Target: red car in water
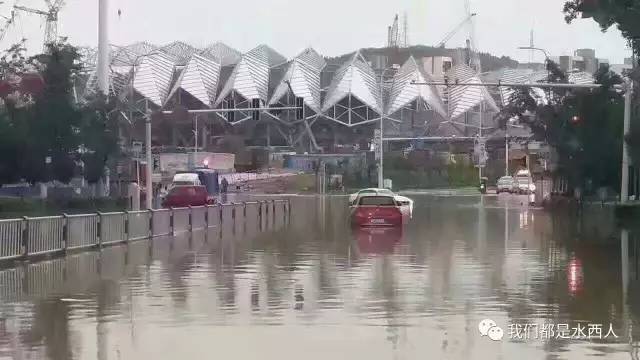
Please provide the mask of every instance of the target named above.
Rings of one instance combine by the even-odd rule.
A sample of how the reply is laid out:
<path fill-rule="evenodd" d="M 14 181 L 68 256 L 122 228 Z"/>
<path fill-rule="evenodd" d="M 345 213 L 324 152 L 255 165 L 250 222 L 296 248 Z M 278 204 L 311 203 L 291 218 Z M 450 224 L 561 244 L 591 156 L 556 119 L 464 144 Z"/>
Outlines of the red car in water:
<path fill-rule="evenodd" d="M 177 207 L 200 206 L 215 204 L 215 199 L 209 195 L 205 186 L 185 185 L 183 186 L 175 186 L 169 191 L 162 204 L 164 208 Z"/>
<path fill-rule="evenodd" d="M 393 196 L 385 196 L 376 195 L 372 196 L 362 196 L 357 199 L 357 203 L 353 207 L 351 216 L 353 225 L 360 226 L 370 226 L 375 227 L 380 226 L 384 227 L 393 226 L 401 226 L 403 223 L 403 215 L 400 209 L 400 205 Z"/>

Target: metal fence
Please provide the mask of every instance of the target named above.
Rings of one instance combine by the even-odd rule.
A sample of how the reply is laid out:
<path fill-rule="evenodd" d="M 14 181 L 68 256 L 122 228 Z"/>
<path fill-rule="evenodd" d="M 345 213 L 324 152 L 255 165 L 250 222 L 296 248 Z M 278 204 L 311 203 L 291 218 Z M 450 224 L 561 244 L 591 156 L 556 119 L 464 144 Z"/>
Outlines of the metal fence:
<path fill-rule="evenodd" d="M 50 255 L 67 251 L 99 247 L 132 241 L 182 233 L 227 225 L 235 234 L 250 233 L 260 230 L 265 231 L 271 229 L 277 224 L 284 224 L 288 222 L 291 206 L 289 200 L 271 200 L 266 201 L 213 205 L 198 207 L 163 209 L 147 211 L 138 211 L 56 216 L 0 220 L 0 260 L 20 259 L 34 255 Z"/>

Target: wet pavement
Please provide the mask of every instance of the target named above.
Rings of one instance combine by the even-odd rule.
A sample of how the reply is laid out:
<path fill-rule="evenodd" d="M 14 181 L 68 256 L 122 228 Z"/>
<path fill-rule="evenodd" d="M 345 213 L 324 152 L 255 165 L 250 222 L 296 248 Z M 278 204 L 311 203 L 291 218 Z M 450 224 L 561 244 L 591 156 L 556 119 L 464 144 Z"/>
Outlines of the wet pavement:
<path fill-rule="evenodd" d="M 526 205 L 526 196 L 437 196 L 411 195 L 416 202 L 412 221 L 402 229 L 351 230 L 345 197 L 293 197 L 290 224 L 275 219 L 263 233 L 254 220 L 177 238 L 162 238 L 10 268 L 0 271 L 0 359 L 207 359 L 220 357 L 242 359 L 581 359 L 589 356 L 610 359 L 638 359 L 640 328 L 639 236 L 619 229 L 608 210 L 593 210 L 580 217 L 566 212 L 550 214 Z M 481 336 L 478 324 L 485 319 L 493 320 L 485 330 L 489 335 Z"/>

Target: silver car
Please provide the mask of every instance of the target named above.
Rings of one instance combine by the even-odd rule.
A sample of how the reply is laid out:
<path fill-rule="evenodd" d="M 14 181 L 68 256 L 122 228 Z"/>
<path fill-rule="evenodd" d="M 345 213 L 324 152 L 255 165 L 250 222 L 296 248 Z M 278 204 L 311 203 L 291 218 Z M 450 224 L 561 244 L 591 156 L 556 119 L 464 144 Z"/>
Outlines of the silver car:
<path fill-rule="evenodd" d="M 497 193 L 499 194 L 503 192 L 512 193 L 516 191 L 516 187 L 514 178 L 510 176 L 503 176 L 498 180 L 497 185 Z"/>

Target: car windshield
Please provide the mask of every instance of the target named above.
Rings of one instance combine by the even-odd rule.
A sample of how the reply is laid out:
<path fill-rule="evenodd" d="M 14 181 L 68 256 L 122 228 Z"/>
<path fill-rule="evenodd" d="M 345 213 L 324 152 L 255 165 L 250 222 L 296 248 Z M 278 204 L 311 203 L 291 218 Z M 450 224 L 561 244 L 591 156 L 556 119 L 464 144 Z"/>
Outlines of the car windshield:
<path fill-rule="evenodd" d="M 517 179 L 517 182 L 520 184 L 527 184 L 531 182 L 530 178 L 521 177 Z"/>
<path fill-rule="evenodd" d="M 378 191 L 379 194 L 393 196 L 394 194 L 393 192 L 387 189 L 382 189 Z"/>
<path fill-rule="evenodd" d="M 395 200 L 391 197 L 385 196 L 365 196 L 367 197 L 362 197 L 360 200 L 359 205 L 366 206 L 396 206 Z"/>
<path fill-rule="evenodd" d="M 513 178 L 511 177 L 503 177 L 499 179 L 499 183 L 511 183 L 513 182 Z"/>

